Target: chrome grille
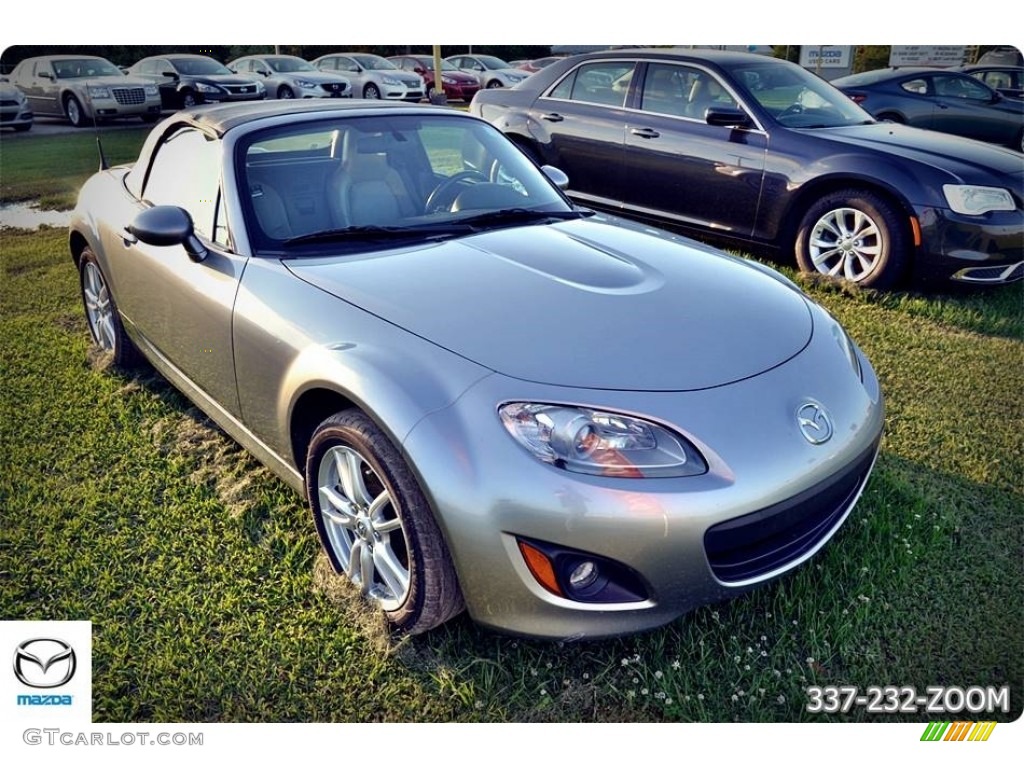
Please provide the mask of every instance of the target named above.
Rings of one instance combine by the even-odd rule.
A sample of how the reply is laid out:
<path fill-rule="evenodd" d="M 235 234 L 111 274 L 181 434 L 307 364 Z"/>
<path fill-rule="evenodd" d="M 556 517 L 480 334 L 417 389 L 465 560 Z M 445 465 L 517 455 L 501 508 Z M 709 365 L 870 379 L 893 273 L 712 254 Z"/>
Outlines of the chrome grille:
<path fill-rule="evenodd" d="M 145 103 L 145 93 L 143 88 L 139 87 L 137 88 L 115 88 L 111 89 L 113 97 L 119 105 L 139 105 Z"/>

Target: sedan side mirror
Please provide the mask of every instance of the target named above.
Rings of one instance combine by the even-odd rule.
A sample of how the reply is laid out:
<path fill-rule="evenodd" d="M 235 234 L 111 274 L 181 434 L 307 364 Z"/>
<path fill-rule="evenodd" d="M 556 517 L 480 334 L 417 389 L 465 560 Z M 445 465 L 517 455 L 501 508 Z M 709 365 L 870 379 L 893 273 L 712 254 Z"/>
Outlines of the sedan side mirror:
<path fill-rule="evenodd" d="M 54 80 L 54 76 L 51 72 L 47 71 L 37 73 L 39 77 L 50 80 Z"/>
<path fill-rule="evenodd" d="M 725 107 L 710 107 L 706 110 L 705 119 L 707 124 L 716 126 L 729 127 L 750 127 L 752 123 L 748 115 L 741 109 Z"/>
<path fill-rule="evenodd" d="M 162 76 L 170 78 L 176 82 L 179 78 L 178 73 L 171 71 L 166 71 L 161 73 Z"/>
<path fill-rule="evenodd" d="M 138 214 L 126 230 L 142 242 L 154 246 L 165 246 L 182 245 L 193 262 L 202 262 L 208 256 L 208 251 L 195 235 L 193 222 L 188 212 L 177 206 L 154 206 Z"/>
<path fill-rule="evenodd" d="M 270 72 L 269 70 L 261 69 L 257 69 L 256 73 L 265 77 L 269 77 L 270 76 Z"/>

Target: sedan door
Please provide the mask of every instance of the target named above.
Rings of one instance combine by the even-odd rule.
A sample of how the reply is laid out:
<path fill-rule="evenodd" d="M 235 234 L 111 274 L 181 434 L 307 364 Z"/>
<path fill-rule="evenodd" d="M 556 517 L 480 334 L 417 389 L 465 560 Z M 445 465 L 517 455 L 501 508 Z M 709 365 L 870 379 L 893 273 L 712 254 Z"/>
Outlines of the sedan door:
<path fill-rule="evenodd" d="M 717 77 L 701 68 L 666 62 L 647 63 L 642 84 L 635 95 L 638 109 L 630 112 L 625 128 L 625 171 L 622 198 L 631 211 L 642 214 L 648 212 L 683 224 L 748 238 L 753 232 L 762 186 L 768 137 L 759 130 L 711 125 L 704 119 L 708 107 L 739 109 L 739 105 Z"/>
<path fill-rule="evenodd" d="M 24 79 L 20 79 L 15 82 L 25 95 L 34 113 L 40 115 L 63 116 L 63 108 L 59 101 L 59 87 L 55 79 L 55 73 L 52 63 L 47 60 L 39 60 L 31 64 L 26 71 Z"/>
<path fill-rule="evenodd" d="M 224 206 L 220 204 L 221 143 L 190 127 L 176 132 L 160 146 L 151 164 L 142 199 L 134 202 L 134 212 L 140 212 L 150 205 L 177 205 L 190 213 L 197 235 L 209 251 L 205 261 L 193 262 L 182 245 L 154 246 L 137 241 L 126 229 L 131 219 L 123 222 L 124 229 L 106 234 L 105 250 L 111 260 L 111 272 L 120 309 L 139 334 L 178 370 L 232 414 L 239 414 L 231 330 L 233 306 L 246 259 L 229 251 Z"/>
<path fill-rule="evenodd" d="M 623 188 L 625 128 L 628 118 L 625 106 L 636 62 L 627 60 L 588 62 L 571 71 L 553 88 L 535 101 L 530 110 L 530 121 L 541 144 L 545 145 L 545 161 L 562 169 L 569 177 L 569 192 L 576 198 L 605 208 L 619 208 Z"/>
<path fill-rule="evenodd" d="M 956 134 L 990 142 L 1009 144 L 1018 136 L 1024 123 L 1024 108 L 1017 109 L 1015 113 L 999 109 L 997 104 L 1001 99 L 988 87 L 971 77 L 949 73 L 943 73 L 930 76 L 930 92 L 933 96 L 934 106 L 930 128 L 943 132 Z"/>

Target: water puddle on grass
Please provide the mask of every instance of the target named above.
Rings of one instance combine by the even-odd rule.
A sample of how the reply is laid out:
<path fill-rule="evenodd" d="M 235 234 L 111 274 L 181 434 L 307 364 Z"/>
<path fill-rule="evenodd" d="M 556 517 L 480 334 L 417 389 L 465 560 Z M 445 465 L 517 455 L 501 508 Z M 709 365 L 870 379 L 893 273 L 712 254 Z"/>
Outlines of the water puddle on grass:
<path fill-rule="evenodd" d="M 10 204 L 0 205 L 0 229 L 20 228 L 34 230 L 42 226 L 67 227 L 71 218 L 71 211 L 40 210 L 26 203 L 14 203 Z"/>

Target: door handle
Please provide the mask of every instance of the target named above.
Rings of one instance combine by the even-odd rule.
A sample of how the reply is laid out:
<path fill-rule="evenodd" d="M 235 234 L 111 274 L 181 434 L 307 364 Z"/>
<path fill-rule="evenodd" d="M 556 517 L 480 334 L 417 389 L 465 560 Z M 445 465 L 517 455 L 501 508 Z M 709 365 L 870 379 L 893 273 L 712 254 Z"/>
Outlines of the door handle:
<path fill-rule="evenodd" d="M 631 133 L 636 136 L 647 139 L 656 138 L 660 137 L 660 133 L 653 129 L 647 128 L 635 128 L 631 129 Z"/>
<path fill-rule="evenodd" d="M 547 113 L 541 115 L 541 118 L 550 122 L 560 122 L 564 120 L 564 117 L 557 113 Z"/>

